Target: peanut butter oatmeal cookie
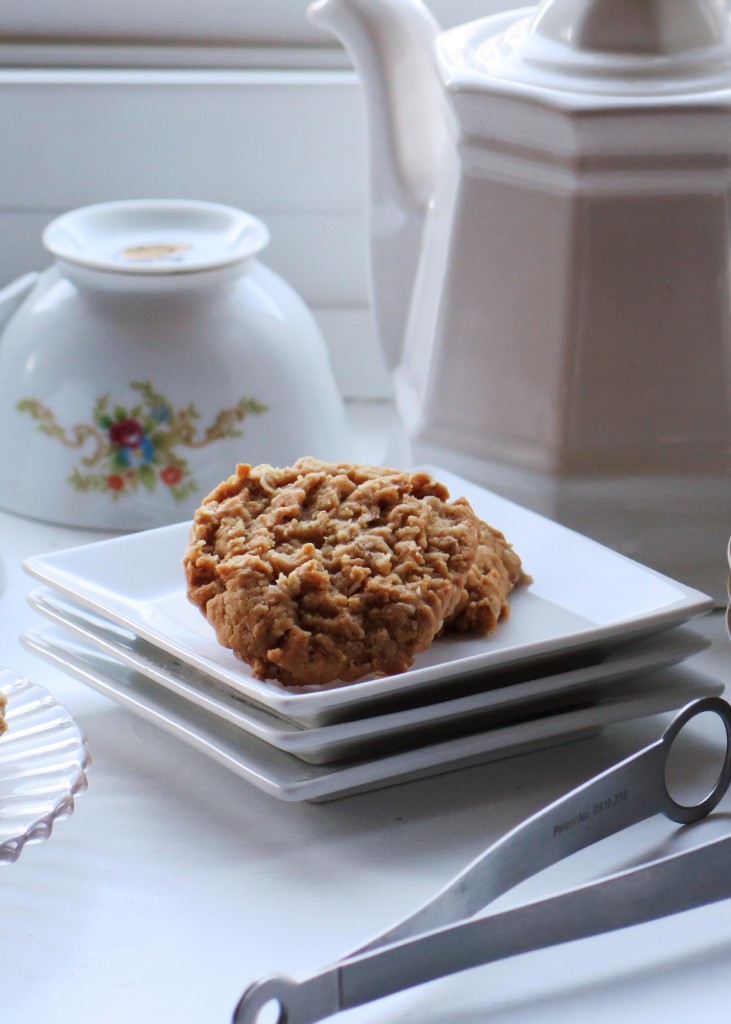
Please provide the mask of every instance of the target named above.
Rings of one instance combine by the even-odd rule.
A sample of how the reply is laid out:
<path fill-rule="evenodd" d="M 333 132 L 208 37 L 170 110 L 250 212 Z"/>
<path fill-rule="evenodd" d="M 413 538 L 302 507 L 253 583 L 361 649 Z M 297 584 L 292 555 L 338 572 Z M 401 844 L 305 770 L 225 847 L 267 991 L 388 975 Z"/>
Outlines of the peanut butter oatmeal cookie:
<path fill-rule="evenodd" d="M 477 554 L 479 522 L 467 500 L 450 501 L 447 489 L 428 475 L 346 463 L 329 464 L 305 457 L 289 468 L 238 466 L 236 474 L 215 488 L 196 512 L 184 564 L 190 600 L 199 607 L 214 628 L 219 641 L 250 665 L 257 678 L 274 678 L 289 687 L 322 686 L 338 681 L 348 683 L 371 673 L 398 673 L 410 667 L 416 654 L 426 649 L 462 600 L 466 581 Z"/>
<path fill-rule="evenodd" d="M 484 635 L 491 633 L 500 621 L 509 615 L 508 596 L 516 585 L 531 580 L 523 571 L 520 558 L 501 532 L 480 520 L 477 555 L 465 581 L 460 599 L 454 611 L 445 621 L 445 629 L 450 630 L 475 632 Z"/>

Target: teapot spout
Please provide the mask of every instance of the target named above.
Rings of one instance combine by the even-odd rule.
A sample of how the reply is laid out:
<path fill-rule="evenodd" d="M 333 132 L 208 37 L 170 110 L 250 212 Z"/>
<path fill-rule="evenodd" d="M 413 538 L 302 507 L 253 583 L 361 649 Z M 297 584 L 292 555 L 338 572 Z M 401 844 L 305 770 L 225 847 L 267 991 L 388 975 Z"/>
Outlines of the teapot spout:
<path fill-rule="evenodd" d="M 434 187 L 445 132 L 442 116 L 441 88 L 433 57 L 433 43 L 440 27 L 421 0 L 317 0 L 307 9 L 311 22 L 336 34 L 348 51 L 364 88 L 368 137 L 370 189 L 371 284 L 373 307 L 386 366 L 392 370 L 399 361 L 420 253 L 425 215 Z"/>

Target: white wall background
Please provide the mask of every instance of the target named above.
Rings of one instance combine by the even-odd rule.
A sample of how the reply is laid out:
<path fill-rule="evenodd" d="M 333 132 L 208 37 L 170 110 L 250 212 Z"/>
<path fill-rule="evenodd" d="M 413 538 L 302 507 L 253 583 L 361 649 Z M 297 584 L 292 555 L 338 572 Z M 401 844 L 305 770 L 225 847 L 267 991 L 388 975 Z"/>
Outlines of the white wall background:
<path fill-rule="evenodd" d="M 103 0 L 36 0 L 0 8 L 0 285 L 49 262 L 39 239 L 44 225 L 64 210 L 107 200 L 148 197 L 197 198 L 231 204 L 258 214 L 270 226 L 273 242 L 262 258 L 296 287 L 314 310 L 330 345 L 338 378 L 347 396 L 387 395 L 389 387 L 375 340 L 368 299 L 365 224 L 365 146 L 360 88 L 342 50 L 306 22 L 306 0 L 125 0 L 125 4 Z M 431 0 L 430 6 L 445 25 L 514 6 L 513 0 Z"/>
<path fill-rule="evenodd" d="M 127 0 L 123 3 L 112 0 L 28 0 L 24 3 L 5 3 L 0 10 L 0 39 L 8 48 L 7 60 L 16 63 L 28 60 L 31 45 L 57 47 L 57 58 L 63 59 L 59 43 L 71 47 L 83 44 L 98 47 L 120 45 L 131 51 L 135 46 L 192 46 L 201 52 L 201 59 L 206 59 L 205 47 L 216 49 L 249 48 L 329 50 L 333 61 L 340 63 L 340 58 L 333 55 L 339 50 L 333 40 L 310 25 L 305 13 L 309 0 Z M 427 4 L 445 27 L 520 5 L 514 0 L 427 0 Z M 131 59 L 130 52 L 126 55 L 120 53 L 118 58 L 122 63 Z"/>

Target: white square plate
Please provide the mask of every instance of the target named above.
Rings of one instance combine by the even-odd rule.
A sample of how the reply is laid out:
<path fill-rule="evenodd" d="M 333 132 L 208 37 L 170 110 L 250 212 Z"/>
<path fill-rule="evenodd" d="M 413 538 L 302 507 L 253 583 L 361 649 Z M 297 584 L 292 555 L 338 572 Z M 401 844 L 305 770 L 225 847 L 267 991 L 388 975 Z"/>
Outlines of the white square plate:
<path fill-rule="evenodd" d="M 320 766 L 308 763 L 280 750 L 176 695 L 114 660 L 97 656 L 78 657 L 78 651 L 70 656 L 65 638 L 51 627 L 27 632 L 22 638 L 28 647 L 85 684 L 215 760 L 251 784 L 277 798 L 286 801 L 323 801 L 535 750 L 580 738 L 611 724 L 678 709 L 697 697 L 720 694 L 723 686 L 683 666 L 667 669 L 602 699 L 576 709 L 532 717 L 513 723 L 388 755 L 352 763 Z"/>
<path fill-rule="evenodd" d="M 598 699 L 627 677 L 635 680 L 686 659 L 709 645 L 708 640 L 682 626 L 613 651 L 599 662 L 454 698 L 315 728 L 304 728 L 248 702 L 236 691 L 174 659 L 164 651 L 45 588 L 29 594 L 30 605 L 62 629 L 54 634 L 44 630 L 41 642 L 62 650 L 69 662 L 95 664 L 103 669 L 110 657 L 184 699 L 278 748 L 317 765 L 386 753 L 470 732 Z"/>
<path fill-rule="evenodd" d="M 420 703 L 428 703 L 439 690 L 474 676 L 472 687 L 494 686 L 494 672 L 521 664 L 539 664 L 552 657 L 585 652 L 587 657 L 687 621 L 712 609 L 713 599 L 642 566 L 597 543 L 440 468 L 426 466 L 427 470 L 447 485 L 453 498 L 464 494 L 480 517 L 504 532 L 521 557 L 534 582 L 513 592 L 511 616 L 488 638 L 450 634 L 436 640 L 405 673 L 324 689 L 295 692 L 253 677 L 248 668 L 220 645 L 202 614 L 187 601 L 182 565 L 189 529 L 187 522 L 30 558 L 24 565 L 29 574 L 206 674 L 227 684 L 255 703 L 299 723 L 314 725 L 370 714 L 416 692 Z"/>

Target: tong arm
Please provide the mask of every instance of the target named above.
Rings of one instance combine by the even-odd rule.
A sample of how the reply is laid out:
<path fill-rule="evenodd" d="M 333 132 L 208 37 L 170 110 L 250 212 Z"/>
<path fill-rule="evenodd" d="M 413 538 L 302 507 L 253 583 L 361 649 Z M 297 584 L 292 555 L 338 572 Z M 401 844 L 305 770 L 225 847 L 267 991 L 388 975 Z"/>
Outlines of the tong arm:
<path fill-rule="evenodd" d="M 476 858 L 422 907 L 351 954 L 362 953 L 472 916 L 527 878 L 579 851 L 653 815 L 663 813 L 672 820 L 686 824 L 699 820 L 709 814 L 725 793 L 731 781 L 731 706 L 720 697 L 706 697 L 692 702 L 680 711 L 661 738 L 570 791 L 518 825 Z M 692 719 L 708 711 L 720 717 L 725 727 L 726 747 L 723 767 L 715 786 L 704 800 L 689 806 L 681 805 L 673 799 L 667 789 L 665 773 L 669 752 L 679 734 Z"/>
<path fill-rule="evenodd" d="M 310 1024 L 338 1012 L 425 982 L 501 958 L 637 924 L 731 896 L 731 836 L 533 903 L 476 919 L 473 915 L 526 878 L 578 851 L 658 812 L 684 824 L 703 819 L 720 802 L 731 781 L 731 705 L 717 696 L 696 700 L 683 709 L 659 740 L 568 793 L 518 826 L 487 850 L 419 910 L 354 953 L 300 983 L 279 976 L 258 981 L 245 991 L 234 1012 L 234 1024 L 255 1024 L 264 1005 L 273 1001 L 279 1008 L 279 1024 Z M 680 805 L 668 791 L 665 775 L 668 754 L 679 733 L 691 719 L 708 710 L 721 718 L 725 728 L 726 748 L 723 767 L 711 792 L 696 805 Z"/>
<path fill-rule="evenodd" d="M 256 1024 L 260 1010 L 272 1001 L 279 1006 L 279 1024 L 311 1024 L 331 1015 L 447 975 L 516 955 L 646 922 L 731 897 L 731 837 L 727 836 L 689 851 L 681 852 L 550 897 L 481 918 L 464 921 L 344 960 L 300 983 L 276 976 L 253 984 L 243 995 L 234 1015 L 234 1024 Z"/>
<path fill-rule="evenodd" d="M 487 849 L 430 900 L 414 913 L 354 952 L 361 953 L 473 916 L 497 898 L 531 876 L 577 852 L 660 811 L 662 781 L 665 759 L 662 739 L 570 792 L 527 819 Z"/>

